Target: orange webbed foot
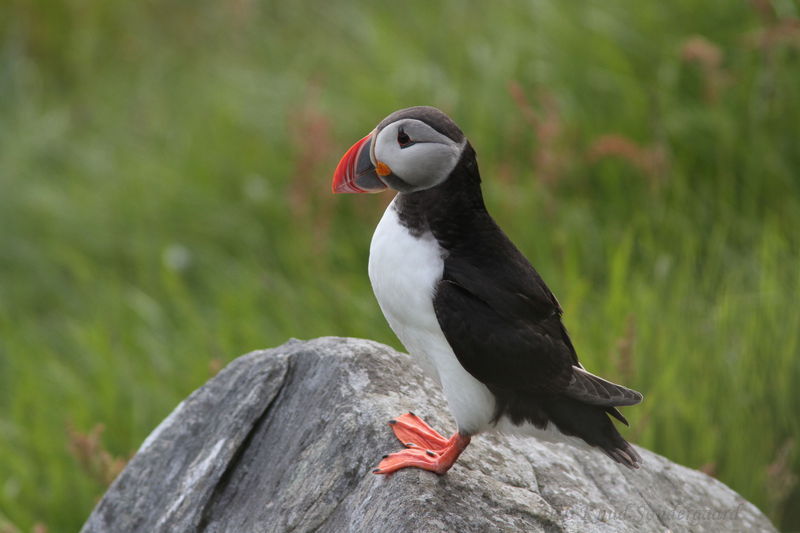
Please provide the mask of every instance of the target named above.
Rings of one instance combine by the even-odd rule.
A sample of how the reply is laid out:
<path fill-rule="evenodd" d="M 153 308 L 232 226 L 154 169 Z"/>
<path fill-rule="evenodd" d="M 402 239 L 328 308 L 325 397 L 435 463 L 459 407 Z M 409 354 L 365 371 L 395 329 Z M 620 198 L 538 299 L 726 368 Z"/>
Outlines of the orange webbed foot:
<path fill-rule="evenodd" d="M 409 412 L 389 421 L 389 424 L 398 440 L 405 446 L 409 448 L 416 447 L 436 451 L 443 449 L 448 445 L 449 440 L 437 432 L 414 413 Z"/>
<path fill-rule="evenodd" d="M 445 438 L 412 413 L 407 413 L 389 422 L 396 436 L 408 449 L 400 452 L 385 455 L 373 473 L 387 475 L 404 468 L 413 467 L 431 471 L 441 475 L 449 470 L 469 443 L 470 437 L 457 432 L 449 439 Z"/>

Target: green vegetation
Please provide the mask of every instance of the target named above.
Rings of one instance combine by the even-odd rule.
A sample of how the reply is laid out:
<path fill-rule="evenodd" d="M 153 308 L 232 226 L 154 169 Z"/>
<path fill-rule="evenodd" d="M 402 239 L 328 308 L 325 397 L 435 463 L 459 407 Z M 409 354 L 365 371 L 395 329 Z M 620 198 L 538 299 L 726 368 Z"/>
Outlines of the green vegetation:
<path fill-rule="evenodd" d="M 478 150 L 489 208 L 559 296 L 576 346 L 587 367 L 645 392 L 645 404 L 625 411 L 632 425 L 626 436 L 682 464 L 708 470 L 766 511 L 786 529 L 800 529 L 800 492 L 793 480 L 800 467 L 800 305 L 800 9 L 792 0 L 638 2 L 633 0 L 494 2 L 336 2 L 9 0 L 0 4 L 0 531 L 77 531 L 116 468 L 173 407 L 225 362 L 246 351 L 276 345 L 293 336 L 358 335 L 397 345 L 373 298 L 365 272 L 370 235 L 389 196 L 332 197 L 330 175 L 344 149 L 397 107 L 433 104 L 453 115 Z"/>

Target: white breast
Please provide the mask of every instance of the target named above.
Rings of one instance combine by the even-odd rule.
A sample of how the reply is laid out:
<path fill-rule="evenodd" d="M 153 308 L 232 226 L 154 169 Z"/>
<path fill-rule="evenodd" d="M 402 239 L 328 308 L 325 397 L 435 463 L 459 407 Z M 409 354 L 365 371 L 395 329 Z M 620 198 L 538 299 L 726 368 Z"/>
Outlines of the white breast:
<path fill-rule="evenodd" d="M 369 275 L 376 298 L 390 326 L 411 355 L 435 378 L 441 383 L 446 398 L 460 430 L 473 434 L 486 429 L 493 414 L 495 401 L 493 396 L 485 386 L 469 374 L 459 363 L 440 327 L 433 306 L 434 289 L 443 276 L 443 251 L 432 234 L 426 233 L 416 238 L 400 223 L 395 206 L 396 198 L 386 210 L 373 236 L 370 250 Z"/>

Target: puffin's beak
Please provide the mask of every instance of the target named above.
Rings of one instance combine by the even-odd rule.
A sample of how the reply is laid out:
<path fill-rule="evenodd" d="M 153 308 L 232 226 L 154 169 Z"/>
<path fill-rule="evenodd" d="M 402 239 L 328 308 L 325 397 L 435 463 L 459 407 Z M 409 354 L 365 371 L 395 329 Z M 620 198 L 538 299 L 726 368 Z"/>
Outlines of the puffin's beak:
<path fill-rule="evenodd" d="M 333 193 L 354 193 L 379 192 L 387 188 L 386 184 L 380 179 L 370 158 L 370 149 L 374 131 L 355 143 L 344 155 L 335 169 L 332 185 Z"/>

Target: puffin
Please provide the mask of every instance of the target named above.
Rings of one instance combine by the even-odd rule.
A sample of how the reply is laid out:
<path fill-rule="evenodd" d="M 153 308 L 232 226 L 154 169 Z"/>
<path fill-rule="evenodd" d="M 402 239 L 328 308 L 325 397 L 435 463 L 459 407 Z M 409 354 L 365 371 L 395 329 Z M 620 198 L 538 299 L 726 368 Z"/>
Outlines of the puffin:
<path fill-rule="evenodd" d="M 449 470 L 476 434 L 489 431 L 532 436 L 548 442 L 566 442 L 576 446 L 597 449 L 621 465 L 634 469 L 641 465 L 641 456 L 620 434 L 610 418 L 629 424 L 617 407 L 639 404 L 643 394 L 595 375 L 584 369 L 562 321 L 563 308 L 536 270 L 491 217 L 484 202 L 475 150 L 455 122 L 438 108 L 420 105 L 393 112 L 344 154 L 333 173 L 333 193 L 377 193 L 390 188 L 397 192 L 376 227 L 370 246 L 368 272 L 375 297 L 392 330 L 415 360 L 440 384 L 458 430 L 447 439 L 411 411 L 388 422 L 405 449 L 383 456 L 373 473 L 386 475 L 411 466 L 442 475 Z"/>

